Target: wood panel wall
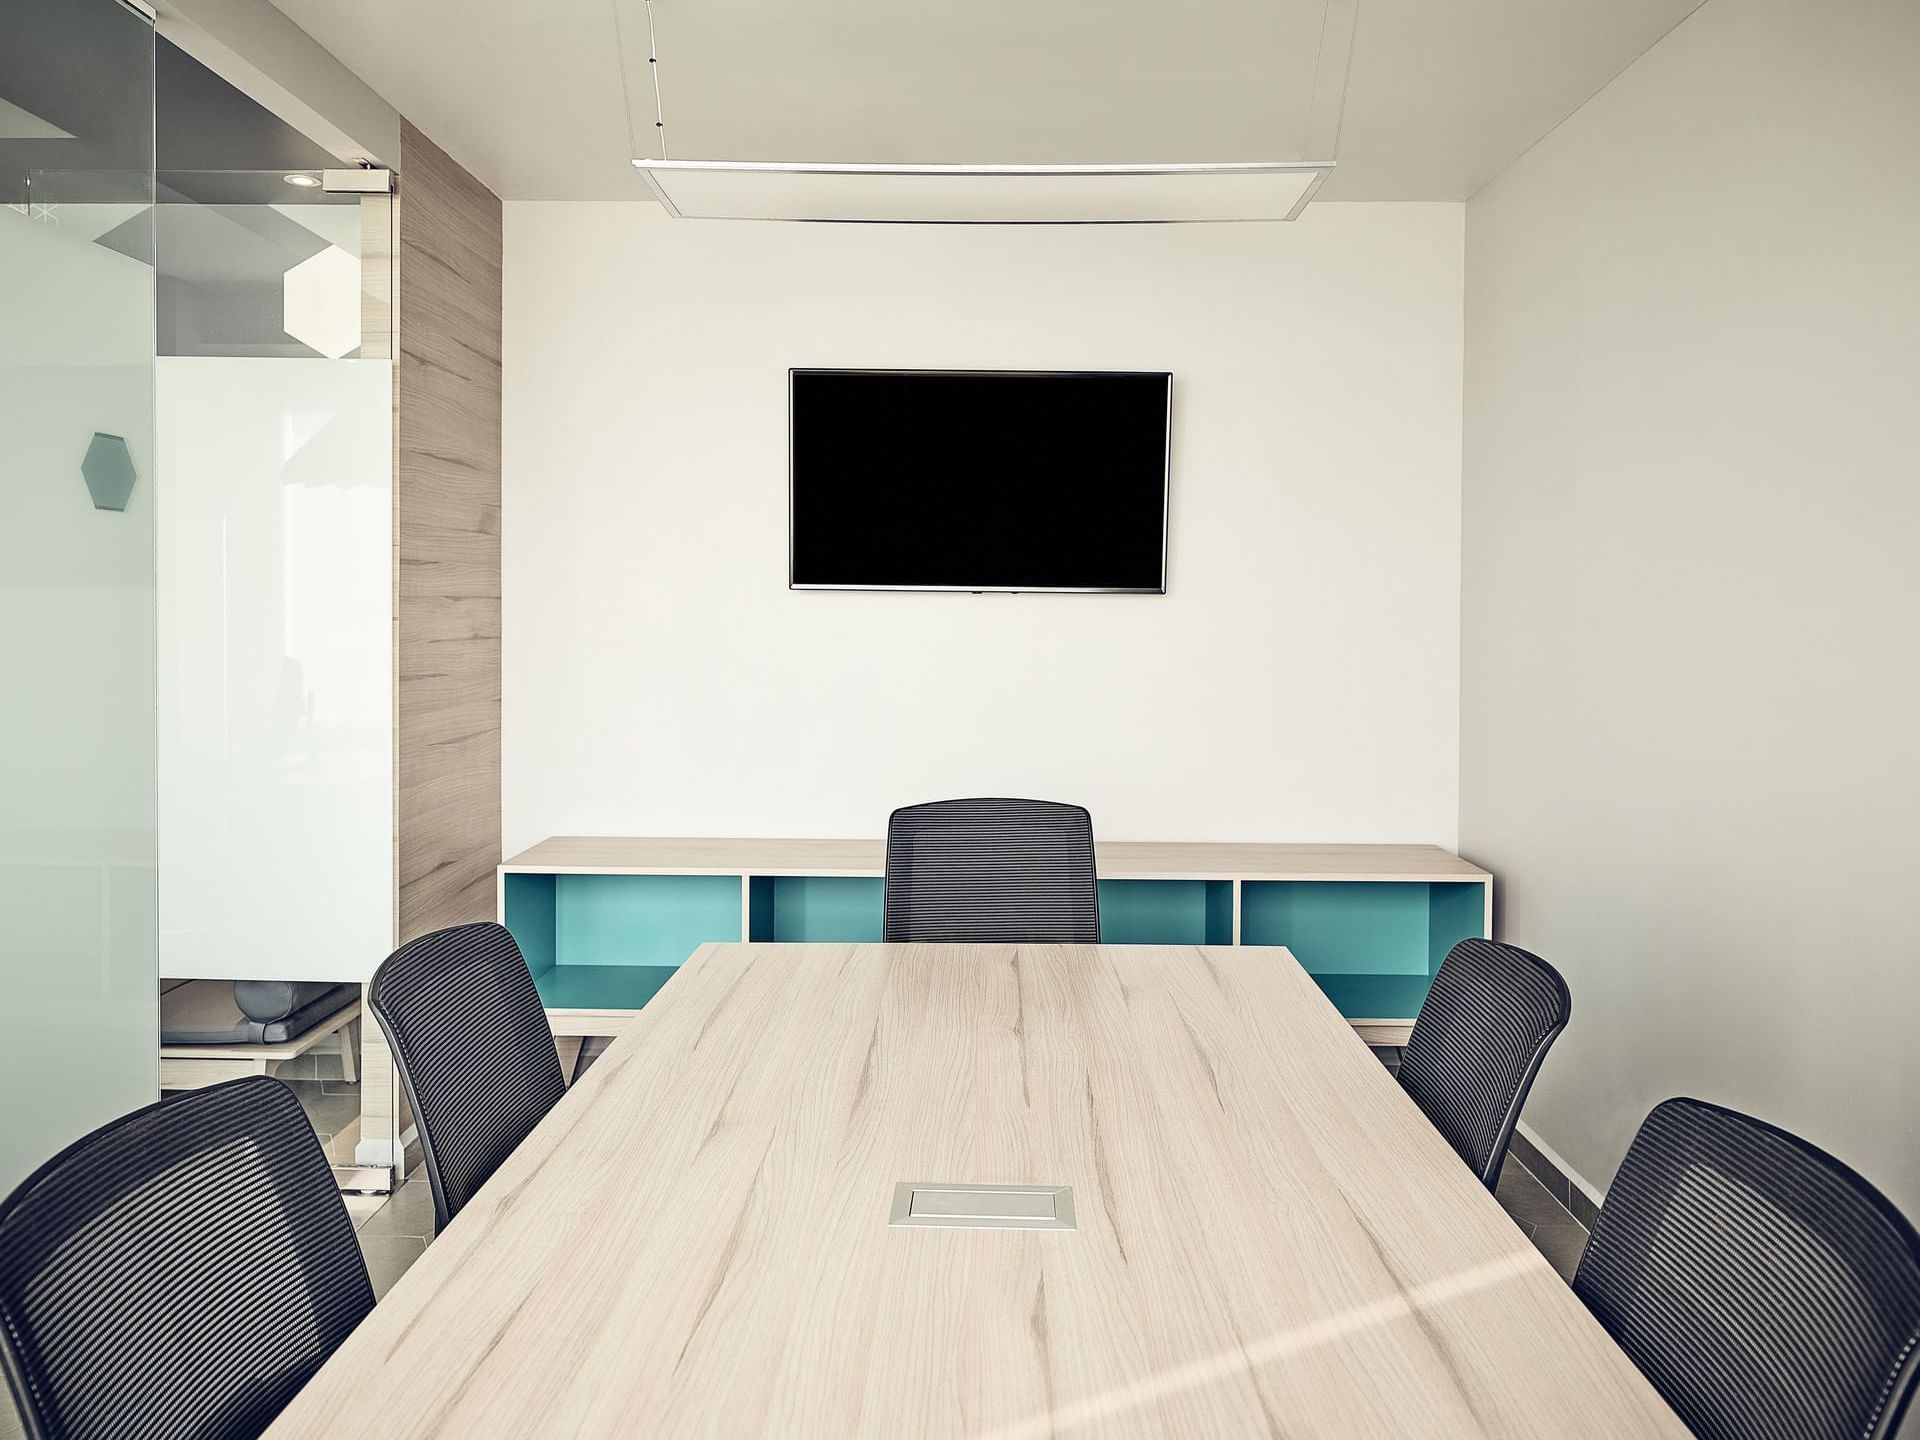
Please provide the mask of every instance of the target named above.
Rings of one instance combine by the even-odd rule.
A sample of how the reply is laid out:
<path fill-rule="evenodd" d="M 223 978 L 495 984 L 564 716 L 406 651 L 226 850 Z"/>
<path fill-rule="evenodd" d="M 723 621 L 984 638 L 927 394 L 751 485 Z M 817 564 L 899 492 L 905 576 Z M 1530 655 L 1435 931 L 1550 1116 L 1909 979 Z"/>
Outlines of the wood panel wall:
<path fill-rule="evenodd" d="M 396 824 L 397 928 L 400 941 L 449 924 L 493 918 L 500 833 L 501 582 L 500 501 L 502 213 L 499 199 L 409 123 L 403 122 L 397 200 L 395 423 Z"/>

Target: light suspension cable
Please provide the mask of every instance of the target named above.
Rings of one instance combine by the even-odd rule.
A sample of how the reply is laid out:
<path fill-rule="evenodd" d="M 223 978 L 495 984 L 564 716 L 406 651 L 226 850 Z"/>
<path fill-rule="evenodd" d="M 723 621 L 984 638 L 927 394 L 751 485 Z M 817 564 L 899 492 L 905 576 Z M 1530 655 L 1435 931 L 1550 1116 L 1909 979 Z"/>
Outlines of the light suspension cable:
<path fill-rule="evenodd" d="M 649 58 L 649 68 L 654 96 L 656 117 L 655 124 L 662 159 L 670 158 L 666 131 L 659 73 L 657 38 L 654 25 L 653 0 L 644 0 L 647 19 Z"/>

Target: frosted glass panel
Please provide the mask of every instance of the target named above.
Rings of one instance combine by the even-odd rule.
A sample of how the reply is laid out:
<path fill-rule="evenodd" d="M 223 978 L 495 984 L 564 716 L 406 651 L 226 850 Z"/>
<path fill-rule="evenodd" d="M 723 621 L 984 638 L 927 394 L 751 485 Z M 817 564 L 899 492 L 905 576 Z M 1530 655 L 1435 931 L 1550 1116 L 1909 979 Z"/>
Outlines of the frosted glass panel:
<path fill-rule="evenodd" d="M 161 357 L 157 370 L 159 465 L 168 482 L 160 513 L 160 647 L 161 971 L 175 977 L 365 980 L 392 945 L 393 880 L 391 361 Z"/>
<path fill-rule="evenodd" d="M 112 0 L 10 0 L 0 7 L 0 97 L 8 124 L 0 128 L 0 989 L 0 1193 L 86 1131 L 157 1098 L 152 345 L 153 38 L 150 25 Z M 58 58 L 87 55 L 84 73 Z"/>

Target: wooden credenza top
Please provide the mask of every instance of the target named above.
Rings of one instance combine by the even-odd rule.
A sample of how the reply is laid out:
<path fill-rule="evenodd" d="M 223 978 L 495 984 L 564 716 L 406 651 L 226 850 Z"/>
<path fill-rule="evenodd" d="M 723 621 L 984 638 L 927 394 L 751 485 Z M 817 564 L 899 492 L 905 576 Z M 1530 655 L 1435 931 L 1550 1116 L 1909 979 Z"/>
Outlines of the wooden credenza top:
<path fill-rule="evenodd" d="M 1096 844 L 1098 871 L 1102 879 L 1134 879 L 1439 883 L 1488 881 L 1490 873 L 1435 845 L 1293 844 L 1116 841 Z M 877 839 L 799 839 L 695 837 L 551 837 L 507 859 L 500 868 L 506 873 L 706 874 L 808 876 L 881 876 L 884 868 L 884 841 Z"/>

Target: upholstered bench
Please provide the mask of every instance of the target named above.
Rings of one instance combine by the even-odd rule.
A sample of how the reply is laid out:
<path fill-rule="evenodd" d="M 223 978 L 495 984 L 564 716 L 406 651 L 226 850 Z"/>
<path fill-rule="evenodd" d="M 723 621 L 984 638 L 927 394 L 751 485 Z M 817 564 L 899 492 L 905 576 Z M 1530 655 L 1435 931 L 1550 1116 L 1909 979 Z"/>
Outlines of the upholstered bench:
<path fill-rule="evenodd" d="M 161 996 L 160 1087 L 167 1090 L 192 1089 L 248 1074 L 273 1074 L 286 1062 L 310 1051 L 337 1034 L 345 1080 L 357 1079 L 362 1004 L 358 985 L 317 982 L 191 980 L 170 983 Z"/>

